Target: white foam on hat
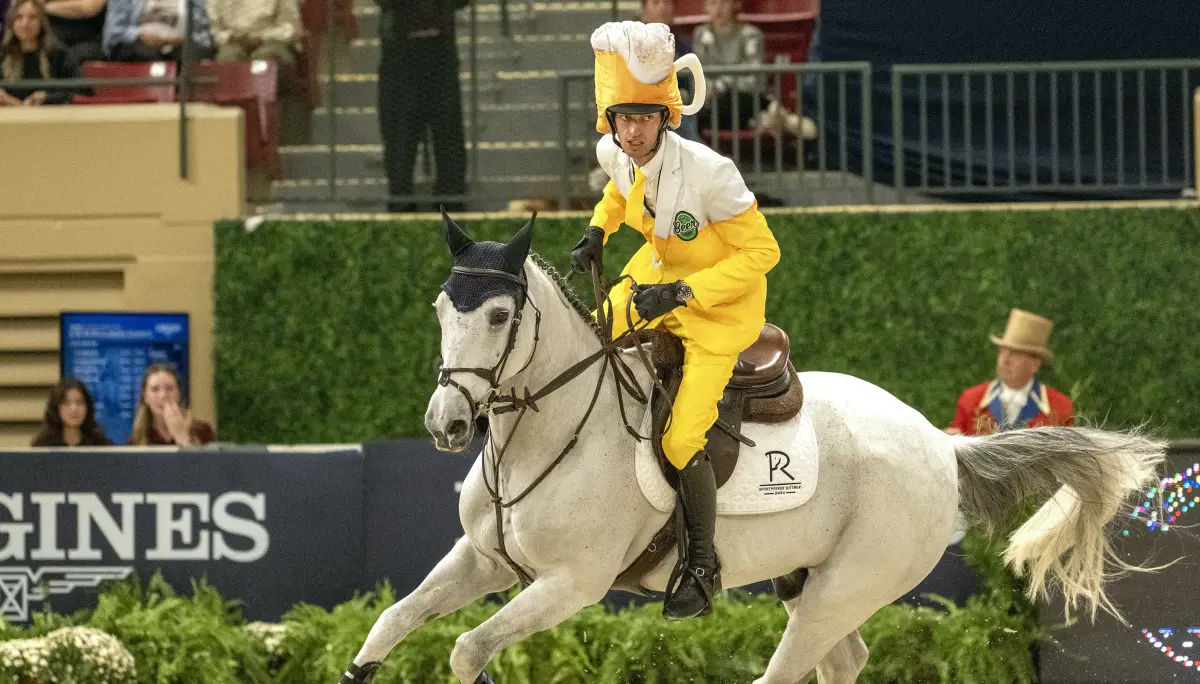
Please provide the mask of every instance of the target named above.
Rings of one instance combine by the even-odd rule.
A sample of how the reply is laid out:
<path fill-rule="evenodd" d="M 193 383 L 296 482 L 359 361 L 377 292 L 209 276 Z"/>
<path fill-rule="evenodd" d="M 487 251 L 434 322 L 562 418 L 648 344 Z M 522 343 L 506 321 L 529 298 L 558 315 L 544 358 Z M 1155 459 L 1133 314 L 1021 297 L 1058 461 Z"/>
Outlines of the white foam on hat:
<path fill-rule="evenodd" d="M 594 31 L 591 38 L 591 43 L 594 50 L 606 52 L 616 52 L 621 55 L 633 76 L 641 83 L 650 84 L 659 83 L 670 75 L 675 56 L 674 38 L 668 26 L 660 23 L 644 24 L 640 22 L 626 21 L 606 23 Z"/>

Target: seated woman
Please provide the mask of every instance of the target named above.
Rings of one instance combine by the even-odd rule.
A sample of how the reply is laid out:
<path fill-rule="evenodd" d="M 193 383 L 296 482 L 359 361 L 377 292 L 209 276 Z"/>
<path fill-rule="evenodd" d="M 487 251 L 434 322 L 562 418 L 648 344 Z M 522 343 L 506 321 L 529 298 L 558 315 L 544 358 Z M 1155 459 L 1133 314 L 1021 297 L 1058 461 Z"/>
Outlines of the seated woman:
<path fill-rule="evenodd" d="M 181 396 L 179 379 L 173 367 L 168 364 L 153 364 L 147 368 L 144 374 L 130 440 L 131 445 L 173 445 L 186 446 L 210 443 L 217 439 L 212 424 L 192 418 L 190 411 L 180 405 Z"/>
<path fill-rule="evenodd" d="M 114 445 L 96 421 L 93 398 L 84 384 L 75 378 L 63 378 L 51 392 L 46 406 L 42 425 L 30 446 L 43 447 L 110 446 Z"/>
<path fill-rule="evenodd" d="M 75 92 L 67 89 L 36 90 L 8 84 L 25 79 L 79 78 L 79 66 L 72 54 L 60 45 L 52 30 L 41 0 L 13 0 L 6 15 L 4 34 L 0 44 L 0 77 L 4 85 L 0 92 L 0 106 L 35 106 L 45 104 L 61 104 L 70 102 Z"/>

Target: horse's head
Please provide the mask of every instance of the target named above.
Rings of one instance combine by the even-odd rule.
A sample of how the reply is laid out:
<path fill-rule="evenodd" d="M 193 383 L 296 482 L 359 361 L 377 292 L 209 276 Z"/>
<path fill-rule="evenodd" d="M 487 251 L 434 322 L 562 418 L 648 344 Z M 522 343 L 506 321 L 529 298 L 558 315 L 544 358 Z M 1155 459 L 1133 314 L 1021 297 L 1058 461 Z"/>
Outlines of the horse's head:
<path fill-rule="evenodd" d="M 466 448 L 473 440 L 475 420 L 480 410 L 480 403 L 506 380 L 522 370 L 532 358 L 536 332 L 534 322 L 521 326 L 528 301 L 528 283 L 525 271 L 536 215 L 507 243 L 473 241 L 443 212 L 444 233 L 453 258 L 452 271 L 434 305 L 440 322 L 442 363 L 438 386 L 430 400 L 425 419 L 426 427 L 440 450 L 458 452 Z"/>

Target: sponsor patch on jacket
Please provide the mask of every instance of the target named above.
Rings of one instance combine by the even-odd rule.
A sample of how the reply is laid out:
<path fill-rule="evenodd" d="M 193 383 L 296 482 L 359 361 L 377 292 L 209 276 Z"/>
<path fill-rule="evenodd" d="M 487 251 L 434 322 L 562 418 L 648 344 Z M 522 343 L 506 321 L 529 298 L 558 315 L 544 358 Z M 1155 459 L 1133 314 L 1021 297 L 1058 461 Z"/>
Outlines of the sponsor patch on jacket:
<path fill-rule="evenodd" d="M 699 228 L 699 224 L 693 215 L 686 211 L 679 211 L 674 218 L 673 227 L 673 233 L 682 240 L 689 241 L 695 239 L 698 234 Z"/>

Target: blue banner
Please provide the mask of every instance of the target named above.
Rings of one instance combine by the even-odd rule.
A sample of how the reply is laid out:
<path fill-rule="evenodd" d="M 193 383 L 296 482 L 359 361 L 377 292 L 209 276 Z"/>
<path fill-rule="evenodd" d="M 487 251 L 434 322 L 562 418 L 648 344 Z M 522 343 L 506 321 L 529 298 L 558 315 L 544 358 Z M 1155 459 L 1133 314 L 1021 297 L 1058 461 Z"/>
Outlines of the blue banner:
<path fill-rule="evenodd" d="M 139 397 L 141 380 L 146 367 L 155 363 L 168 363 L 174 366 L 181 380 L 181 400 L 187 403 L 189 374 L 189 319 L 186 313 L 63 312 L 60 319 L 61 350 L 60 365 L 62 375 L 77 378 L 88 387 L 95 401 L 96 419 L 109 437 L 119 445 L 128 442 Z"/>

